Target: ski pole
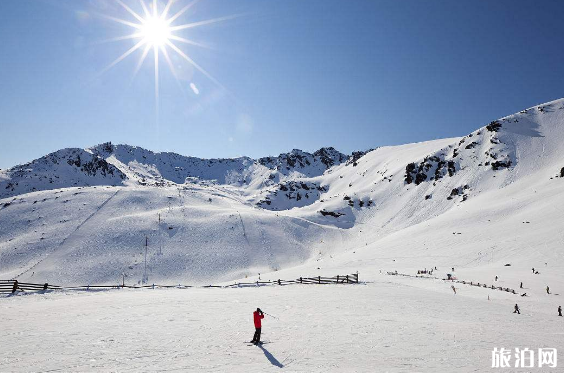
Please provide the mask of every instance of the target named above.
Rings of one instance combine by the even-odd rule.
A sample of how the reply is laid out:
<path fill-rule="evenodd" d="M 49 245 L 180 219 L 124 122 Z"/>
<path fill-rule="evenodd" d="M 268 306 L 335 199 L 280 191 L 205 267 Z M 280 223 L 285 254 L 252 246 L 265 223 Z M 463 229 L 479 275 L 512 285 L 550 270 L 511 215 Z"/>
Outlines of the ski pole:
<path fill-rule="evenodd" d="M 269 314 L 265 312 L 262 312 L 265 314 L 269 316 L 279 320 L 279 318 Z"/>

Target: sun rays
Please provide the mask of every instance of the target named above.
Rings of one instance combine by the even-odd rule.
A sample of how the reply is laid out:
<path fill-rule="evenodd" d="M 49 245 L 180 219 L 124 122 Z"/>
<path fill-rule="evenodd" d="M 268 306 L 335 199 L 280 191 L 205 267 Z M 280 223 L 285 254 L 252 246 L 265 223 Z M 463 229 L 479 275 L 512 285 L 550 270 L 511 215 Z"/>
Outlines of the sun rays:
<path fill-rule="evenodd" d="M 118 57 L 102 70 L 102 74 L 136 52 L 141 53 L 133 71 L 133 77 L 137 74 L 145 61 L 151 53 L 154 61 L 155 97 L 155 103 L 158 117 L 159 97 L 159 74 L 160 56 L 164 59 L 176 81 L 180 84 L 169 51 L 177 55 L 218 86 L 223 87 L 213 76 L 197 63 L 184 51 L 174 43 L 179 43 L 202 48 L 210 48 L 206 45 L 177 34 L 180 31 L 192 28 L 204 26 L 238 17 L 238 15 L 227 16 L 189 23 L 175 25 L 174 23 L 188 10 L 196 4 L 198 0 L 193 1 L 187 4 L 175 13 L 171 13 L 172 4 L 181 1 L 175 0 L 169 0 L 160 12 L 157 0 L 149 0 L 149 7 L 144 0 L 139 0 L 141 12 L 137 12 L 121 0 L 114 0 L 129 14 L 131 19 L 123 19 L 107 15 L 102 15 L 105 18 L 132 28 L 132 33 L 107 40 L 104 42 L 114 42 L 128 40 L 134 40 L 135 44 Z"/>

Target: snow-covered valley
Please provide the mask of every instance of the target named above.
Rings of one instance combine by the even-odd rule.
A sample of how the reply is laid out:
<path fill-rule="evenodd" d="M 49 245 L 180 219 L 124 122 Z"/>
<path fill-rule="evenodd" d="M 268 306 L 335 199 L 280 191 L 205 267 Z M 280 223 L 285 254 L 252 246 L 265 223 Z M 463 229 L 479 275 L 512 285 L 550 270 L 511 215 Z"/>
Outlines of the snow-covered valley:
<path fill-rule="evenodd" d="M 304 372 L 424 372 L 483 372 L 492 370 L 491 356 L 493 348 L 561 348 L 564 329 L 562 319 L 545 311 L 547 304 L 536 296 L 520 303 L 522 315 L 511 314 L 515 295 L 463 286 L 455 297 L 447 284 L 437 280 L 396 279 L 391 276 L 379 275 L 366 285 L 301 285 L 232 289 L 115 290 L 111 291 L 60 293 L 11 297 L 0 302 L 2 313 L 3 347 L 0 371 L 117 371 L 124 372 L 155 371 L 268 372 L 275 371 Z M 275 317 L 266 316 L 263 325 L 262 347 L 247 345 L 254 331 L 251 311 L 258 306 Z M 559 371 L 547 368 L 536 371 Z M 509 369 L 513 371 L 532 371 L 524 369 Z"/>
<path fill-rule="evenodd" d="M 126 283 L 207 285 L 262 280 L 295 279 L 301 276 L 329 276 L 359 272 L 361 285 L 300 285 L 229 289 L 118 290 L 98 292 L 58 292 L 4 296 L 0 301 L 5 344 L 0 367 L 1 371 L 126 371 L 155 370 L 268 371 L 282 368 L 292 371 L 484 371 L 491 369 L 492 348 L 560 348 L 564 334 L 564 321 L 555 313 L 564 291 L 564 157 L 564 98 L 493 121 L 464 137 L 387 147 L 346 155 L 328 147 L 310 154 L 297 150 L 276 157 L 203 160 L 170 153 L 155 153 L 131 146 L 104 144 L 87 149 L 64 149 L 24 165 L 0 171 L 0 278 L 65 286 Z M 280 318 L 265 321 L 263 353 L 241 343 L 252 336 L 251 311 L 258 306 Z M 394 271 L 411 275 L 437 267 L 430 279 L 387 275 Z M 456 283 L 456 296 L 446 274 L 468 282 L 486 284 L 487 288 Z M 515 289 L 517 294 L 489 288 L 493 285 Z M 512 315 L 514 303 L 520 304 L 522 315 Z"/>

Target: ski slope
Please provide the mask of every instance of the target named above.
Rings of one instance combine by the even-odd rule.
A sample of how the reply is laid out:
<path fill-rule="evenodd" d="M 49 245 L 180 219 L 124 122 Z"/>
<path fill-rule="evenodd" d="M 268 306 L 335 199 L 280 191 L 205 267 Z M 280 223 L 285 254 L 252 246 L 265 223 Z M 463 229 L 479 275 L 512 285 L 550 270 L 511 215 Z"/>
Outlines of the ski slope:
<path fill-rule="evenodd" d="M 413 372 L 430 371 L 483 372 L 491 370 L 491 353 L 494 348 L 559 348 L 564 334 L 564 321 L 520 300 L 522 315 L 512 315 L 514 296 L 501 292 L 490 292 L 475 288 L 460 288 L 458 295 L 454 296 L 448 284 L 433 280 L 398 280 L 392 276 L 379 275 L 366 285 L 304 285 L 233 289 L 116 290 L 112 291 L 16 296 L 0 300 L 3 316 L 0 320 L 4 340 L 0 370 L 14 372 L 37 371 L 113 371 L 128 372 L 151 371 L 262 372 L 288 371 L 293 372 Z M 253 333 L 252 312 L 257 306 L 276 317 L 265 316 L 261 340 L 269 342 L 260 347 L 247 344 Z"/>
<path fill-rule="evenodd" d="M 24 165 L 0 171 L 0 278 L 60 285 L 118 284 L 125 277 L 125 284 L 228 284 L 238 281 L 293 279 L 303 276 L 331 276 L 359 271 L 362 284 L 350 285 L 264 287 L 237 289 L 134 290 L 2 295 L 0 325 L 5 332 L 5 346 L 0 364 L 1 371 L 163 371 L 205 370 L 210 371 L 375 371 L 406 372 L 429 370 L 490 371 L 492 348 L 559 348 L 564 334 L 564 321 L 556 315 L 564 292 L 564 222 L 560 206 L 564 206 L 564 100 L 552 101 L 494 121 L 465 136 L 375 149 L 346 156 L 329 147 L 310 154 L 297 150 L 276 157 L 205 160 L 122 145 L 103 144 L 87 149 L 64 149 Z M 264 339 L 272 342 L 260 348 L 242 343 L 252 337 L 251 312 L 258 306 L 280 319 L 265 319 Z M 436 268 L 431 279 L 390 276 L 387 271 L 414 275 L 420 270 Z M 456 283 L 457 295 L 453 294 L 447 273 L 467 282 L 486 284 L 488 289 Z M 492 285 L 515 289 L 517 294 L 491 289 Z M 522 315 L 512 314 L 514 303 L 520 304 Z"/>
<path fill-rule="evenodd" d="M 381 148 L 348 157 L 330 147 L 311 154 L 297 150 L 276 157 L 203 160 L 170 153 L 155 153 L 132 146 L 104 144 L 83 150 L 62 150 L 25 165 L 0 172 L 0 188 L 6 197 L 0 200 L 0 277 L 28 281 L 46 281 L 63 285 L 119 283 L 124 273 L 129 284 L 161 282 L 207 284 L 274 272 L 321 260 L 352 261 L 356 270 L 380 268 L 409 269 L 430 266 L 419 259 L 425 257 L 441 266 L 482 268 L 509 263 L 561 266 L 564 240 L 559 209 L 563 199 L 562 152 L 564 100 L 557 100 L 499 119 L 463 137 Z M 377 258 L 394 258 L 397 262 L 383 263 Z M 351 251 L 364 255 L 351 260 Z M 147 268 L 144 258 L 147 237 Z"/>

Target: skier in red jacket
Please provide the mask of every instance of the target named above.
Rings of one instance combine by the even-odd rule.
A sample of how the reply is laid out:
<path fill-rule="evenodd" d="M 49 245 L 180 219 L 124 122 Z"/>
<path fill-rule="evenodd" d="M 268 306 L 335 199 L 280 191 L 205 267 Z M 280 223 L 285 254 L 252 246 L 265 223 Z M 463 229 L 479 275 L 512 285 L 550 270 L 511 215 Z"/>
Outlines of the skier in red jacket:
<path fill-rule="evenodd" d="M 255 333 L 251 342 L 250 343 L 257 345 L 260 343 L 261 327 L 261 321 L 264 317 L 264 314 L 260 308 L 257 308 L 257 310 L 253 312 L 253 316 L 255 328 Z"/>

